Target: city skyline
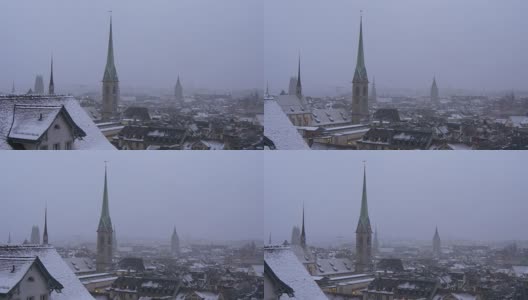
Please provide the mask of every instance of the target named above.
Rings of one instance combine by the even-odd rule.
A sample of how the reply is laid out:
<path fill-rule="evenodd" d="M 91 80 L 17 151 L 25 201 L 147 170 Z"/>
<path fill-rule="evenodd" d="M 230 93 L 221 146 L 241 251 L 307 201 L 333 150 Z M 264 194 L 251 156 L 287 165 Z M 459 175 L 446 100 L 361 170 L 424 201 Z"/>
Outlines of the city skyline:
<path fill-rule="evenodd" d="M 221 157 L 215 154 L 205 156 L 188 152 L 180 157 L 166 154 L 149 155 L 145 153 L 119 155 L 107 152 L 87 152 L 83 154 L 67 154 L 34 156 L 14 155 L 7 154 L 0 158 L 3 166 L 7 168 L 17 159 L 16 168 L 12 168 L 12 176 L 4 180 L 0 185 L 4 193 L 5 216 L 0 222 L 0 232 L 2 243 L 6 242 L 9 234 L 13 243 L 20 243 L 29 236 L 31 226 L 38 225 L 42 233 L 44 222 L 44 209 L 47 202 L 47 218 L 50 244 L 72 237 L 83 237 L 88 242 L 94 242 L 103 199 L 104 161 L 108 159 L 108 187 L 110 215 L 118 237 L 140 240 L 145 237 L 168 241 L 175 225 L 181 236 L 213 241 L 230 241 L 258 239 L 262 236 L 260 208 L 262 204 L 258 175 L 252 175 L 260 166 L 255 154 L 249 153 L 234 157 Z M 141 176 L 130 170 L 130 161 L 134 161 L 134 167 L 141 171 Z M 29 180 L 32 184 L 31 189 L 21 189 Z M 201 174 L 207 169 L 208 174 Z"/>
<path fill-rule="evenodd" d="M 507 156 L 495 154 L 491 152 L 458 154 L 444 153 L 435 155 L 435 161 L 422 152 L 381 154 L 364 152 L 356 153 L 333 152 L 332 156 L 314 153 L 299 152 L 294 155 L 270 155 L 266 157 L 264 166 L 266 195 L 264 199 L 265 229 L 265 241 L 270 233 L 274 244 L 290 239 L 293 226 L 300 226 L 302 207 L 304 202 L 306 228 L 308 242 L 317 245 L 352 243 L 360 209 L 363 159 L 367 161 L 366 173 L 369 214 L 373 230 L 377 228 L 380 240 L 398 240 L 431 241 L 437 225 L 442 241 L 453 240 L 486 241 L 492 242 L 518 240 L 526 240 L 522 229 L 527 225 L 522 217 L 526 205 L 522 197 L 526 190 L 521 179 L 526 172 L 518 163 L 526 160 L 520 152 L 513 152 Z M 282 172 L 273 172 L 280 164 Z M 299 177 L 294 174 L 312 174 L 308 176 Z"/>
<path fill-rule="evenodd" d="M 331 95 L 350 92 L 357 54 L 358 28 L 361 14 L 363 15 L 365 58 L 371 81 L 376 76 L 379 90 L 390 89 L 407 89 L 427 91 L 435 75 L 441 90 L 465 89 L 481 92 L 501 91 L 516 89 L 525 90 L 525 81 L 527 77 L 528 59 L 525 54 L 528 46 L 523 40 L 524 30 L 528 25 L 521 12 L 527 8 L 526 3 L 519 1 L 504 3 L 493 1 L 470 1 L 460 5 L 455 1 L 438 1 L 428 2 L 409 0 L 396 3 L 389 1 L 370 2 L 366 1 L 335 1 L 331 4 L 314 1 L 290 1 L 286 3 L 274 0 L 265 2 L 264 11 L 264 39 L 264 73 L 273 94 L 279 94 L 281 90 L 287 90 L 289 78 L 295 75 L 297 54 L 301 51 L 303 67 L 303 86 L 306 95 L 317 96 Z M 299 12 L 297 18 L 290 18 L 293 11 Z M 497 72 L 502 73 L 500 77 L 495 76 Z"/>
<path fill-rule="evenodd" d="M 0 75 L 0 90 L 11 91 L 13 80 L 17 91 L 25 93 L 32 85 L 36 74 L 44 74 L 46 85 L 49 79 L 49 60 L 52 53 L 54 58 L 54 77 L 57 92 L 61 94 L 61 88 L 75 86 L 98 87 L 102 79 L 108 39 L 108 18 L 111 10 L 114 20 L 114 42 L 116 61 L 123 87 L 169 89 L 174 86 L 179 74 L 185 86 L 220 90 L 256 88 L 260 86 L 262 75 L 255 69 L 260 68 L 258 33 L 260 18 L 259 2 L 233 0 L 220 3 L 213 1 L 196 2 L 192 1 L 163 1 L 155 5 L 138 1 L 92 1 L 88 3 L 70 3 L 54 0 L 44 3 L 29 0 L 17 2 L 7 2 L 0 5 L 0 27 L 9 29 L 0 31 L 0 39 L 10 46 L 5 48 L 0 59 L 0 65 L 5 72 Z M 206 18 L 202 18 L 204 10 L 208 12 Z M 33 43 L 38 43 L 40 47 L 32 47 Z M 222 76 L 228 72 L 232 76 Z M 15 13 L 24 10 L 24 14 Z"/>

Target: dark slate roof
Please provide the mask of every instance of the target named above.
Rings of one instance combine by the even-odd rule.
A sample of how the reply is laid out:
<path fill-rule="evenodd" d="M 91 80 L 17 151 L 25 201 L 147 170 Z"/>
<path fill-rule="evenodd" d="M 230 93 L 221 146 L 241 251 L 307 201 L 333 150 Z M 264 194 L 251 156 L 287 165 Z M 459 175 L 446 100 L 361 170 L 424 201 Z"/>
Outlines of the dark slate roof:
<path fill-rule="evenodd" d="M 396 272 L 400 272 L 404 271 L 403 265 L 401 259 L 391 258 L 384 258 L 379 261 L 376 266 L 377 269 L 380 270 Z"/>
<path fill-rule="evenodd" d="M 432 130 L 404 129 L 382 128 L 372 128 L 361 138 L 360 143 L 370 143 L 404 148 L 421 149 L 425 150 L 430 146 L 433 136 Z"/>
<path fill-rule="evenodd" d="M 146 121 L 150 121 L 151 118 L 147 107 L 141 107 L 131 106 L 126 109 L 123 114 L 124 118 L 137 120 Z"/>
<path fill-rule="evenodd" d="M 145 269 L 144 263 L 142 258 L 128 257 L 126 257 L 121 260 L 118 265 L 120 269 L 132 270 L 139 271 L 144 271 Z"/>
<path fill-rule="evenodd" d="M 373 120 L 384 121 L 393 122 L 391 123 L 400 122 L 400 118 L 399 113 L 397 109 L 383 108 L 377 110 L 376 111 L 373 116 Z"/>

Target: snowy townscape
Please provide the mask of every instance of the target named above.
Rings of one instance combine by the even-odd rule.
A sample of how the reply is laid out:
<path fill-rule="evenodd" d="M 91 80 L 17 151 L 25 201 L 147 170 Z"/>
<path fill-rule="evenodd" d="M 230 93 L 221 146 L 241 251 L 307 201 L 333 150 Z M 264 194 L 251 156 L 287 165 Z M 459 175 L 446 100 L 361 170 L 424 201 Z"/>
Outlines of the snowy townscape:
<path fill-rule="evenodd" d="M 246 199 L 252 194 L 236 191 L 228 193 L 230 178 L 220 182 L 227 187 L 213 187 L 216 192 L 196 191 L 191 195 L 185 195 L 199 183 L 186 182 L 179 189 L 181 197 L 189 198 L 162 205 L 165 191 L 173 188 L 169 185 L 159 185 L 163 180 L 159 175 L 147 180 L 150 186 L 158 186 L 157 191 L 139 189 L 136 193 L 152 195 L 139 208 L 141 212 L 121 205 L 135 198 L 118 177 L 127 176 L 125 170 L 112 172 L 117 166 L 104 166 L 101 161 L 98 178 L 84 177 L 86 181 L 81 186 L 97 187 L 99 197 L 87 203 L 79 203 L 86 198 L 76 195 L 72 188 L 62 187 L 64 197 L 43 198 L 36 202 L 44 204 L 41 216 L 23 228 L 13 227 L 17 224 L 25 224 L 25 221 L 15 221 L 13 216 L 2 216 L 0 230 L 3 234 L 8 229 L 7 239 L 0 241 L 0 299 L 43 299 L 58 300 L 91 299 L 212 300 L 235 299 L 255 300 L 264 298 L 263 281 L 263 242 L 254 231 L 259 224 L 242 220 L 257 218 L 249 215 L 257 199 Z M 68 201 L 76 202 L 74 206 L 83 211 L 69 213 L 65 211 Z M 159 164 L 166 163 L 166 158 L 157 162 L 151 157 L 158 174 L 166 171 Z M 230 227 L 241 227 L 239 235 L 220 233 Z M 230 197 L 241 196 L 240 200 L 223 200 L 222 196 L 205 198 L 216 193 Z M 225 171 L 235 178 L 247 170 L 239 166 L 237 171 Z M 92 224 L 87 237 L 85 228 L 79 228 L 86 218 Z M 81 164 L 85 171 L 94 160 L 91 154 L 83 157 L 90 162 Z M 7 202 L 6 212 L 15 210 L 16 204 Z M 26 195 L 36 195 L 30 192 L 21 194 L 21 202 L 27 202 Z M 1 186 L 8 193 L 13 190 L 13 184 Z M 97 215 L 89 214 L 89 207 L 98 207 Z M 54 194 L 53 190 L 48 188 L 41 195 Z M 254 180 L 250 178 L 239 182 L 254 184 Z M 246 218 L 237 215 L 242 208 Z M 69 180 L 59 176 L 70 184 L 78 179 Z M 235 165 L 241 163 L 232 159 L 230 163 Z M 163 228 L 163 232 L 155 232 L 155 228 Z M 142 230 L 133 230 L 137 223 Z M 80 174 L 72 174 L 72 178 L 79 178 Z M 221 203 L 218 209 L 212 201 Z M 156 226 L 163 223 L 173 226 Z M 217 228 L 207 228 L 215 223 Z M 135 207 L 139 202 L 128 204 Z M 151 165 L 143 161 L 141 165 Z M 158 211 L 155 215 L 149 211 Z M 198 233 L 205 230 L 205 235 Z M 59 159 L 51 159 L 56 163 Z"/>
<path fill-rule="evenodd" d="M 206 84 L 200 85 L 196 79 L 187 81 L 183 69 L 176 69 L 169 75 L 173 84 L 162 87 L 157 83 L 150 85 L 143 82 L 138 84 L 121 80 L 133 76 L 117 71 L 129 67 L 118 64 L 120 56 L 129 56 L 128 48 L 115 46 L 114 40 L 120 38 L 113 29 L 121 24 L 110 16 L 107 32 L 106 63 L 102 56 L 98 61 L 84 62 L 80 53 L 76 58 L 77 72 L 83 72 L 83 64 L 100 64 L 101 83 L 96 85 L 100 78 L 92 78 L 92 83 L 64 82 L 71 75 L 59 73 L 71 62 L 57 54 L 51 55 L 46 83 L 43 75 L 35 75 L 34 85 L 28 87 L 26 81 L 31 75 L 24 73 L 23 85 L 14 82 L 0 84 L 0 150 L 105 150 L 109 149 L 130 150 L 263 150 L 263 89 L 252 87 L 234 87 L 208 88 Z M 168 55 L 162 52 L 172 51 L 161 36 L 149 55 Z M 216 73 L 221 70 L 213 70 L 211 65 L 208 72 Z M 17 56 L 17 62 L 22 64 L 23 57 Z M 13 73 L 20 73 L 15 63 Z M 17 42 L 4 44 L 15 47 Z M 33 72 L 44 73 L 35 68 Z M 141 55 L 134 60 L 142 60 Z M 211 52 L 202 55 L 215 55 Z M 132 18 L 128 14 L 123 18 Z M 61 23 L 61 27 L 70 25 Z M 120 32 L 127 32 L 126 27 Z"/>
<path fill-rule="evenodd" d="M 478 217 L 449 220 L 449 216 L 442 215 L 450 208 L 431 209 L 437 206 L 435 196 L 425 195 L 416 199 L 429 205 L 418 204 L 411 195 L 409 200 L 399 200 L 406 195 L 405 191 L 422 192 L 404 179 L 392 179 L 404 187 L 392 193 L 373 190 L 371 182 L 375 181 L 374 186 L 392 188 L 392 183 L 379 181 L 391 177 L 377 172 L 383 170 L 377 167 L 375 172 L 369 171 L 368 166 L 364 165 L 360 176 L 353 176 L 354 181 L 361 178 L 359 182 L 344 188 L 337 187 L 336 178 L 340 172 L 336 166 L 329 178 L 319 182 L 334 191 L 327 191 L 325 201 L 312 201 L 321 195 L 316 191 L 298 193 L 303 200 L 281 197 L 277 200 L 265 200 L 271 202 L 266 213 L 274 216 L 265 218 L 270 232 L 264 248 L 265 273 L 264 282 L 265 299 L 334 299 L 363 300 L 428 299 L 433 300 L 528 299 L 528 239 L 520 226 L 514 233 L 521 239 L 511 239 L 513 231 L 496 239 L 490 237 L 506 228 L 516 228 L 514 222 L 507 226 L 501 226 L 495 218 Z M 461 207 L 477 199 L 463 198 L 462 194 L 485 198 L 486 188 L 468 194 L 466 188 L 454 188 L 455 193 L 442 192 L 442 196 L 449 195 L 457 201 L 445 201 L 447 205 L 458 202 Z M 496 187 L 499 191 L 492 194 L 516 194 L 508 199 L 496 199 L 506 205 L 515 205 L 525 197 L 507 189 L 510 183 L 500 182 Z M 294 179 L 289 180 L 288 185 L 282 185 L 280 178 L 268 186 L 287 194 L 303 184 Z M 438 181 L 444 176 L 432 176 L 436 184 L 450 184 L 451 180 Z M 415 208 L 406 210 L 395 207 L 399 201 L 401 206 L 416 203 Z M 407 223 L 408 232 L 398 232 L 388 226 L 401 228 Z M 318 172 L 329 173 L 330 167 L 320 168 L 314 165 Z M 429 239 L 422 239 L 418 232 L 429 233 Z M 524 190 L 518 187 L 519 181 L 511 182 L 513 189 Z M 490 205 L 487 199 L 481 199 L 483 208 Z M 340 199 L 334 197 L 343 191 L 348 191 Z M 392 199 L 380 199 L 380 195 L 391 195 Z M 467 188 L 473 188 L 475 182 L 467 182 Z M 472 214 L 479 214 L 483 209 L 476 208 Z M 400 171 L 407 175 L 417 167 L 413 166 L 410 171 Z M 482 233 L 482 228 L 489 228 L 489 234 Z M 287 163 L 288 168 L 297 165 L 293 158 L 294 163 Z M 504 209 L 497 209 L 497 215 L 502 215 Z M 284 228 L 283 224 L 293 224 L 292 228 Z M 345 224 L 346 228 L 339 228 L 334 224 Z M 465 227 L 457 232 L 452 229 L 460 226 Z M 514 172 L 508 162 L 506 169 Z M 498 180 L 498 176 L 491 176 L 490 180 Z M 475 168 L 474 162 L 466 166 Z M 467 232 L 476 234 L 463 236 Z M 428 206 L 430 211 L 421 210 Z M 504 162 L 494 161 L 494 165 Z M 279 193 L 271 193 L 270 198 Z"/>
<path fill-rule="evenodd" d="M 437 25 L 446 21 L 434 14 L 433 20 L 421 24 L 411 20 L 418 17 L 408 12 L 407 7 L 420 6 L 428 15 L 436 9 L 446 11 L 455 5 L 404 5 L 399 9 L 393 4 L 386 4 L 387 12 L 381 12 L 375 4 L 338 4 L 326 6 L 314 2 L 303 7 L 306 17 L 290 28 L 290 34 L 298 38 L 284 41 L 279 37 L 270 39 L 269 43 L 279 42 L 290 48 L 289 56 L 282 53 L 281 57 L 286 66 L 267 71 L 271 83 L 265 94 L 265 136 L 271 141 L 269 149 L 300 150 L 308 148 L 318 150 L 528 150 L 528 91 L 526 87 L 526 73 L 515 78 L 521 85 L 497 79 L 496 70 L 505 68 L 513 74 L 519 66 L 526 66 L 526 55 L 519 56 L 518 49 L 525 47 L 516 43 L 525 35 L 510 31 L 507 39 L 515 40 L 509 45 L 502 44 L 496 52 L 493 47 L 500 43 L 491 38 L 483 38 L 485 25 L 474 26 L 466 39 L 464 28 L 459 28 L 460 32 L 438 31 Z M 379 26 L 403 19 L 404 25 L 397 26 L 395 30 L 406 25 L 411 29 L 394 40 L 390 26 Z M 502 61 L 508 55 L 506 64 L 515 70 L 508 69 L 497 62 L 485 73 L 476 73 L 479 68 L 485 69 L 490 60 Z M 331 14 L 319 16 L 316 9 L 329 10 L 348 21 L 334 21 L 335 16 Z M 341 13 L 357 6 L 373 6 L 371 10 Z M 509 29 L 520 16 L 514 14 L 510 19 L 501 20 Z M 482 56 L 487 43 L 495 43 L 488 52 L 496 57 Z M 280 20 L 277 25 L 271 25 L 269 31 L 276 34 L 275 29 L 289 22 Z M 489 77 L 496 84 L 492 87 L 483 83 Z M 473 39 L 481 41 L 480 48 L 473 48 Z M 320 18 L 322 22 L 308 22 L 309 17 Z M 472 15 L 480 21 L 480 12 L 472 11 Z M 293 47 L 299 49 L 295 56 L 291 55 Z M 470 79 L 456 73 L 470 73 Z M 413 44 L 414 49 L 402 46 L 406 43 Z M 368 67 L 375 64 L 376 75 Z M 393 57 L 404 57 L 404 61 L 396 61 Z M 417 36 L 423 39 L 418 41 L 409 37 Z M 427 60 L 419 66 L 418 59 Z M 269 61 L 278 59 L 270 54 Z M 457 51 L 450 56 L 444 52 Z M 356 38 L 353 45 L 349 36 Z M 405 80 L 405 85 L 394 83 Z M 323 45 L 330 40 L 335 44 Z M 466 62 L 456 64 L 457 59 Z M 344 74 L 349 74 L 345 83 Z M 428 33 L 423 37 L 421 30 Z M 315 32 L 311 37 L 307 32 Z M 395 17 L 400 12 L 403 16 Z"/>

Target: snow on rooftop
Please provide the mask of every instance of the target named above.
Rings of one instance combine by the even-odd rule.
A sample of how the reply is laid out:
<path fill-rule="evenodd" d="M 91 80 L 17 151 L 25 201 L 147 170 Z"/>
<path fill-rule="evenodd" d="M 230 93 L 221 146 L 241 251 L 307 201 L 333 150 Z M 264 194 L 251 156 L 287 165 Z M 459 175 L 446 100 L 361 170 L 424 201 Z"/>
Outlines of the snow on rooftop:
<path fill-rule="evenodd" d="M 0 257 L 0 294 L 4 294 L 8 293 L 12 289 L 20 282 L 34 262 L 35 258 L 22 257 L 20 258 L 10 258 Z"/>
<path fill-rule="evenodd" d="M 266 100 L 264 104 L 264 135 L 270 139 L 274 144 L 277 150 L 308 150 L 310 149 L 289 119 L 275 100 Z"/>
<path fill-rule="evenodd" d="M 81 139 L 76 139 L 73 145 L 73 149 L 78 150 L 115 150 L 115 148 L 106 138 L 74 97 L 70 96 L 46 96 L 24 95 L 12 95 L 0 96 L 0 150 L 12 150 L 11 146 L 7 141 L 7 136 L 11 127 L 13 119 L 14 105 L 31 106 L 35 107 L 64 106 L 66 110 L 73 120 L 87 135 Z"/>
<path fill-rule="evenodd" d="M 288 299 L 310 299 L 314 300 L 323 299 L 328 299 L 305 268 L 299 261 L 291 249 L 287 247 L 269 247 L 265 249 L 264 257 L 265 261 L 278 278 L 294 290 L 295 298 L 290 298 L 287 296 L 282 296 Z"/>
<path fill-rule="evenodd" d="M 0 248 L 0 257 L 38 257 L 51 275 L 64 287 L 61 293 L 52 292 L 51 296 L 51 300 L 69 300 L 73 299 L 80 300 L 92 300 L 94 299 L 85 288 L 77 277 L 66 263 L 60 256 L 54 247 L 50 246 L 30 245 L 2 245 Z"/>

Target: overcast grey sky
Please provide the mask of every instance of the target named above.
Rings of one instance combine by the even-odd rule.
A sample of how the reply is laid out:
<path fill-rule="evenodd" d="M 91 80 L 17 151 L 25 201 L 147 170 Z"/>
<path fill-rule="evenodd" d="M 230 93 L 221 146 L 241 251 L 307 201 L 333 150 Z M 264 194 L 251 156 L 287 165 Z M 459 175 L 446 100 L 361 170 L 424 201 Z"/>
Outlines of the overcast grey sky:
<path fill-rule="evenodd" d="M 421 152 L 417 151 L 389 152 L 356 151 L 344 152 L 291 151 L 278 153 L 266 153 L 264 160 L 264 204 L 266 241 L 270 231 L 275 243 L 290 238 L 293 225 L 301 225 L 303 200 L 305 204 L 307 238 L 309 242 L 337 242 L 340 235 L 342 242 L 352 242 L 359 217 L 362 185 L 363 160 L 367 160 L 367 194 L 371 224 L 379 226 L 380 238 L 428 240 L 432 239 L 436 224 L 443 239 L 460 239 L 494 241 L 499 240 L 528 240 L 527 198 L 528 156 L 526 152 L 475 151 L 461 152 Z"/>
<path fill-rule="evenodd" d="M 42 234 L 45 202 L 48 203 L 48 228 L 51 242 L 77 235 L 94 240 L 101 211 L 104 175 L 104 159 L 109 161 L 108 174 L 110 213 L 119 237 L 169 239 L 173 226 L 177 227 L 180 237 L 190 235 L 194 238 L 220 241 L 250 239 L 259 239 L 262 235 L 262 162 L 259 152 L 218 153 L 212 152 L 108 152 L 104 151 L 78 152 L 14 152 L 4 151 L 0 156 L 3 176 L 0 185 L 1 195 L 0 240 L 5 243 L 10 231 L 14 242 L 20 242 L 30 235 L 32 225 L 39 225 Z"/>
<path fill-rule="evenodd" d="M 253 88 L 262 85 L 261 63 L 262 59 L 262 13 L 261 2 L 256 0 L 160 0 L 152 1 L 130 0 L 104 0 L 82 1 L 56 0 L 19 0 L 15 1 L 0 1 L 0 40 L 2 44 L 0 51 L 0 90 L 10 91 L 13 79 L 19 89 L 25 91 L 33 86 L 35 74 L 44 74 L 47 87 L 51 52 L 55 58 L 55 84 L 58 91 L 66 85 L 81 84 L 98 87 L 102 78 L 106 60 L 109 24 L 109 10 L 113 10 L 115 59 L 123 94 L 127 92 L 125 86 L 164 88 L 172 87 L 180 73 L 183 85 L 216 89 L 228 89 Z"/>
<path fill-rule="evenodd" d="M 265 58 L 264 63 L 265 77 L 269 82 L 273 92 L 278 93 L 282 89 L 287 90 L 289 78 L 297 73 L 297 53 L 301 50 L 303 90 L 307 95 L 336 90 L 336 86 L 343 87 L 345 91 L 351 90 L 351 82 L 356 61 L 359 32 L 360 10 L 363 10 L 365 59 L 369 77 L 376 76 L 377 88 L 429 88 L 435 74 L 440 88 L 460 88 L 480 91 L 518 89 L 526 89 L 528 78 L 528 20 L 528 1 L 522 0 L 501 1 L 491 0 L 434 0 L 430 1 L 416 0 L 381 0 L 377 1 L 361 0 L 354 1 L 342 0 L 329 1 L 281 0 L 266 0 L 265 4 L 264 47 Z"/>

